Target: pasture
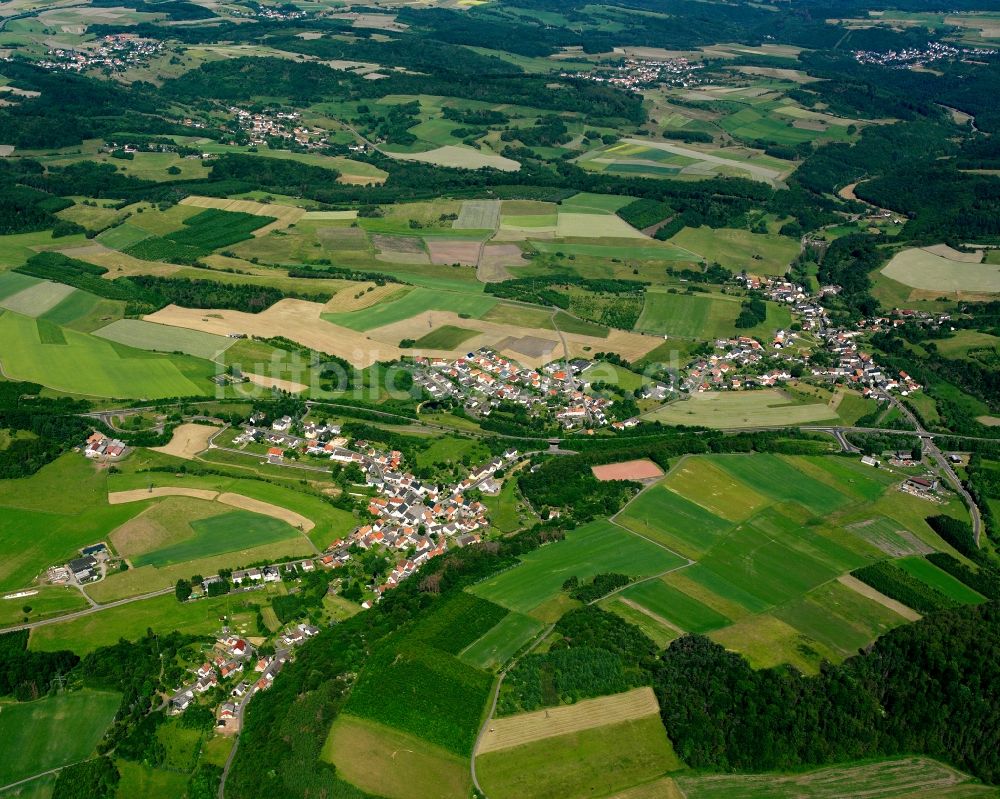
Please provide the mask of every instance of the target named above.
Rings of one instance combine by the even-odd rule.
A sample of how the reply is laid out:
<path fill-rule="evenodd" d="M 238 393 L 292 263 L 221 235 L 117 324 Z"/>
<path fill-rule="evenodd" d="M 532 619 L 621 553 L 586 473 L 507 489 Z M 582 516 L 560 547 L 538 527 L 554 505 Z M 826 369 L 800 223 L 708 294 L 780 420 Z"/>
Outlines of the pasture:
<path fill-rule="evenodd" d="M 0 739 L 5 743 L 0 749 L 0 784 L 5 785 L 39 773 L 87 758 L 92 754 L 119 707 L 121 697 L 118 693 L 90 690 L 63 693 L 30 702 L 0 703 Z"/>
<path fill-rule="evenodd" d="M 726 338 L 736 335 L 770 337 L 776 329 L 787 328 L 791 322 L 790 311 L 785 307 L 771 302 L 767 302 L 767 316 L 765 321 L 752 328 L 736 329 L 735 322 L 740 312 L 741 298 L 717 294 L 701 294 L 669 293 L 662 290 L 646 291 L 643 311 L 635 327 L 637 331 L 687 338 L 709 339 Z"/>
<path fill-rule="evenodd" d="M 138 349 L 170 353 L 178 352 L 204 359 L 213 359 L 237 342 L 231 338 L 134 319 L 121 319 L 95 331 L 92 335 Z"/>
<path fill-rule="evenodd" d="M 720 429 L 728 429 L 752 427 L 781 427 L 838 420 L 837 413 L 824 403 L 814 402 L 803 402 L 792 397 L 779 389 L 766 389 L 758 391 L 707 392 L 696 394 L 656 409 L 646 417 L 664 424 L 702 426 Z"/>
<path fill-rule="evenodd" d="M 26 618 L 32 622 L 87 608 L 87 602 L 76 588 L 65 586 L 43 586 L 37 589 L 37 593 L 28 597 L 7 599 L 0 597 L 0 627 L 22 623 Z M 23 612 L 25 607 L 29 608 L 28 613 Z"/>
<path fill-rule="evenodd" d="M 2 356 L 3 370 L 12 379 L 33 381 L 69 393 L 103 397 L 146 399 L 207 394 L 209 390 L 208 378 L 214 371 L 210 363 L 186 356 L 160 355 L 116 344 L 86 333 L 54 326 L 43 328 L 34 319 L 7 311 L 0 314 L 0 338 L 8 343 Z M 52 336 L 51 327 L 61 332 L 61 340 Z"/>
<path fill-rule="evenodd" d="M 486 793 L 498 799 L 579 799 L 583 797 L 604 796 L 682 768 L 657 714 L 640 718 L 567 733 L 495 752 L 486 753 L 476 758 L 477 776 Z"/>
<path fill-rule="evenodd" d="M 323 748 L 321 758 L 335 765 L 339 776 L 365 791 L 390 799 L 421 799 L 432 796 L 448 799 L 464 799 L 469 795 L 471 780 L 467 763 L 464 759 L 415 735 L 345 713 L 341 713 L 334 722 Z"/>
<path fill-rule="evenodd" d="M 799 242 L 795 239 L 770 233 L 764 234 L 729 228 L 715 229 L 704 226 L 697 228 L 684 228 L 671 238 L 670 242 L 700 255 L 708 262 L 717 262 L 731 271 L 738 272 L 745 269 L 753 275 L 782 275 L 786 273 L 790 264 L 799 254 Z"/>
<path fill-rule="evenodd" d="M 639 577 L 657 574 L 683 565 L 685 561 L 681 556 L 657 544 L 639 537 L 608 521 L 600 520 L 588 524 L 567 533 L 565 540 L 546 545 L 524 556 L 519 566 L 475 585 L 470 590 L 475 594 L 515 611 L 529 614 L 545 602 L 558 596 L 565 579 L 576 575 L 582 582 L 600 572 L 617 572 Z"/>
<path fill-rule="evenodd" d="M 909 248 L 898 252 L 882 270 L 881 274 L 905 286 L 942 295 L 995 293 L 1000 292 L 1000 264 L 971 262 L 948 257 L 922 248 Z"/>

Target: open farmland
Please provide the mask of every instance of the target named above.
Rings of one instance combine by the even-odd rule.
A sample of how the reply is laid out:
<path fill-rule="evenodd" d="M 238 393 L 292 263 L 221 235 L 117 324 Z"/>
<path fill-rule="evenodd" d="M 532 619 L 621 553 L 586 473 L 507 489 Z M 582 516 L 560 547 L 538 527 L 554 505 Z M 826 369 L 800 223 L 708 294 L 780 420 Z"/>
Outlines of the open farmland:
<path fill-rule="evenodd" d="M 606 481 L 613 480 L 646 480 L 661 477 L 663 473 L 658 465 L 647 459 L 642 459 L 618 463 L 601 465 L 592 467 L 592 472 L 597 479 Z"/>
<path fill-rule="evenodd" d="M 467 340 L 479 334 L 477 331 L 450 325 L 444 325 L 422 336 L 415 341 L 414 347 L 425 349 L 454 350 Z"/>
<path fill-rule="evenodd" d="M 682 768 L 682 764 L 674 752 L 658 715 L 654 714 L 639 718 L 571 732 L 499 751 L 482 754 L 476 758 L 477 775 L 488 796 L 500 799 L 573 799 L 608 794 Z"/>
<path fill-rule="evenodd" d="M 462 204 L 458 218 L 453 223 L 454 229 L 492 230 L 498 227 L 500 218 L 501 204 L 499 200 L 465 200 Z"/>
<path fill-rule="evenodd" d="M 1000 264 L 972 262 L 946 257 L 923 248 L 910 248 L 898 252 L 881 271 L 883 275 L 915 289 L 951 295 L 994 293 L 1000 292 Z"/>
<path fill-rule="evenodd" d="M 343 713 L 335 720 L 323 748 L 323 758 L 336 766 L 338 774 L 355 786 L 388 799 L 421 799 L 430 795 L 446 799 L 465 799 L 472 785 L 467 764 L 464 759 L 440 747 L 427 743 L 419 737 L 358 717 Z"/>
<path fill-rule="evenodd" d="M 483 294 L 462 294 L 450 292 L 437 292 L 421 288 L 414 288 L 401 298 L 390 300 L 363 310 L 346 313 L 324 313 L 323 318 L 338 325 L 357 331 L 365 331 L 410 318 L 426 311 L 450 311 L 454 313 L 466 313 L 475 318 L 482 316 L 497 304 L 496 298 Z"/>
<path fill-rule="evenodd" d="M 656 409 L 647 418 L 667 424 L 701 426 L 723 429 L 754 427 L 780 427 L 838 420 L 837 413 L 824 403 L 805 403 L 793 398 L 779 389 L 765 389 L 760 391 L 746 392 L 708 392 L 691 395 L 684 399 Z"/>
<path fill-rule="evenodd" d="M 860 516 L 886 493 L 893 476 L 857 470 L 835 458 L 757 454 L 684 457 L 659 484 L 641 493 L 615 517 L 617 522 L 696 561 L 692 566 L 632 585 L 602 606 L 634 622 L 637 610 L 645 613 L 643 624 L 667 639 L 676 630 L 703 633 L 746 656 L 757 667 L 789 662 L 806 671 L 815 670 L 821 657 L 841 660 L 910 617 L 892 606 L 837 581 L 853 569 L 884 557 L 882 550 L 839 520 Z M 883 523 L 905 531 L 911 523 L 905 516 Z M 916 575 L 926 581 L 949 576 L 935 569 L 936 575 Z M 916 569 L 927 562 L 915 557 Z"/>
<path fill-rule="evenodd" d="M 407 153 L 384 151 L 385 155 L 395 159 L 416 161 L 440 166 L 470 169 L 477 169 L 486 167 L 508 172 L 514 172 L 520 170 L 520 164 L 516 161 L 502 156 L 481 151 L 461 145 L 448 144 L 437 148 L 423 152 L 411 152 Z"/>
<path fill-rule="evenodd" d="M 198 208 L 213 209 L 264 217 L 268 217 L 271 221 L 253 231 L 254 238 L 265 235 L 273 230 L 285 228 L 295 223 L 304 216 L 305 210 L 294 206 L 255 202 L 250 200 L 232 200 L 224 198 L 207 197 L 192 195 L 181 200 L 181 204 Z"/>
<path fill-rule="evenodd" d="M 715 262 L 732 271 L 739 272 L 744 269 L 754 275 L 782 275 L 786 273 L 791 262 L 799 255 L 800 245 L 797 239 L 768 233 L 753 233 L 749 231 L 729 228 L 715 229 L 705 226 L 697 228 L 684 228 L 671 238 L 670 242 L 700 255 L 709 263 Z"/>
<path fill-rule="evenodd" d="M 478 668 L 491 669 L 504 664 L 544 629 L 544 623 L 520 613 L 510 612 L 496 625 L 459 653 L 459 659 Z"/>
<path fill-rule="evenodd" d="M 78 290 L 63 284 L 44 280 L 35 283 L 17 292 L 0 299 L 0 307 L 30 317 L 37 317 L 43 315 Z"/>
<path fill-rule="evenodd" d="M 139 349 L 169 353 L 178 352 L 204 359 L 213 359 L 235 343 L 235 339 L 133 319 L 120 319 L 94 332 L 95 336 Z"/>
<path fill-rule="evenodd" d="M 7 311 L 0 314 L 0 338 L 8 343 L 1 357 L 4 371 L 9 378 L 32 381 L 67 392 L 93 396 L 148 399 L 204 394 L 208 387 L 207 379 L 213 372 L 212 364 L 186 356 L 159 355 L 105 341 L 92 335 L 56 326 L 42 329 L 36 320 Z"/>
<path fill-rule="evenodd" d="M 122 698 L 118 693 L 88 690 L 63 693 L 31 702 L 15 703 L 0 703 L 0 738 L 5 743 L 0 750 L 0 782 L 4 785 L 90 757 L 113 719 Z"/>
<path fill-rule="evenodd" d="M 530 614 L 550 599 L 557 597 L 565 580 L 572 575 L 585 580 L 600 572 L 617 572 L 641 577 L 661 573 L 686 564 L 685 559 L 662 546 L 634 535 L 608 521 L 595 521 L 568 533 L 565 540 L 545 546 L 524 556 L 520 566 L 478 584 L 470 589 L 473 593 L 516 611 Z"/>

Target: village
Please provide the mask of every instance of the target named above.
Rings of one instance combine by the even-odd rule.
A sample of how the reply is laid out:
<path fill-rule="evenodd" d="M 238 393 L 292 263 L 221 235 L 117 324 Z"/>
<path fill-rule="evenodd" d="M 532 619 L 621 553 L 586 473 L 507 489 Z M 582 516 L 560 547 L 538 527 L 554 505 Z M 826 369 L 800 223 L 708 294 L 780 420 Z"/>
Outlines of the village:
<path fill-rule="evenodd" d="M 311 129 L 301 125 L 301 114 L 295 111 L 272 110 L 263 112 L 254 112 L 233 106 L 227 110 L 233 115 L 236 127 L 245 134 L 249 144 L 255 146 L 266 145 L 275 140 L 294 143 L 303 147 L 317 147 L 325 144 L 326 131 L 319 129 Z"/>
<path fill-rule="evenodd" d="M 157 40 L 141 38 L 129 33 L 119 33 L 106 36 L 100 39 L 95 48 L 81 49 L 68 49 L 62 48 L 50 49 L 47 53 L 47 58 L 38 62 L 39 66 L 47 69 L 80 72 L 92 69 L 97 69 L 117 73 L 123 73 L 130 69 L 148 64 L 150 59 L 163 50 L 163 43 Z"/>
<path fill-rule="evenodd" d="M 699 85 L 701 81 L 695 72 L 704 68 L 703 64 L 690 61 L 684 57 L 660 59 L 641 59 L 626 56 L 618 65 L 583 73 L 582 77 L 588 80 L 609 84 L 631 90 L 637 90 L 658 85 L 664 85 L 674 87 L 689 88 Z M 575 73 L 563 73 L 563 77 L 581 77 Z"/>
<path fill-rule="evenodd" d="M 928 42 L 925 48 L 908 48 L 883 52 L 862 50 L 854 51 L 853 55 L 857 63 L 907 69 L 918 68 L 932 62 L 944 59 L 993 57 L 998 53 L 998 49 L 977 47 L 958 47 L 942 42 Z"/>

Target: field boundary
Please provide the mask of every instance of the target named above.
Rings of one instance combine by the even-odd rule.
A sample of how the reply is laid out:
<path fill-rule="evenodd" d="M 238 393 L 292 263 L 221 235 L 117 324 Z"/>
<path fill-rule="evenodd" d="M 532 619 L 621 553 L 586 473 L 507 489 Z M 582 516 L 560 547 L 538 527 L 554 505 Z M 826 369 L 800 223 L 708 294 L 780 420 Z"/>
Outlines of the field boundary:
<path fill-rule="evenodd" d="M 905 605 L 885 595 L 854 577 L 848 574 L 836 578 L 842 585 L 880 604 L 912 622 L 920 620 L 922 615 Z"/>

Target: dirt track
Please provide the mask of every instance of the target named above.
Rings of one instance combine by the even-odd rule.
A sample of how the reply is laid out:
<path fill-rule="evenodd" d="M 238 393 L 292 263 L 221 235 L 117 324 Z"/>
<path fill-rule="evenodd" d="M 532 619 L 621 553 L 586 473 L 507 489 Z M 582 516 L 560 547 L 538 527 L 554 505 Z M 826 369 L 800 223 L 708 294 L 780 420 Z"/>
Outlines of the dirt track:
<path fill-rule="evenodd" d="M 899 602 L 888 597 L 854 577 L 850 575 L 843 575 L 837 579 L 843 585 L 895 612 L 910 621 L 916 621 L 922 618 L 920 614 Z"/>
<path fill-rule="evenodd" d="M 574 705 L 564 706 L 493 720 L 477 751 L 477 755 L 510 748 L 556 736 L 645 717 L 659 713 L 659 706 L 651 688 L 644 687 L 625 693 L 578 702 Z"/>

